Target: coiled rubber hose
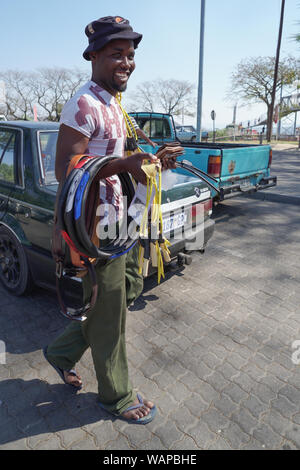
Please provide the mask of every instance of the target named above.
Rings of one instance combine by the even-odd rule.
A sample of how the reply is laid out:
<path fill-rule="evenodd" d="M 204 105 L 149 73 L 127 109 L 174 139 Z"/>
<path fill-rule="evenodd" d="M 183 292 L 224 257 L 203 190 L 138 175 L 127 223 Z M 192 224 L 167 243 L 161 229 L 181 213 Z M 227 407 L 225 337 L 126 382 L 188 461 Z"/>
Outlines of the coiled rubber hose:
<path fill-rule="evenodd" d="M 99 247 L 94 244 L 91 239 L 86 226 L 86 205 L 90 189 L 94 179 L 102 168 L 110 161 L 119 157 L 87 157 L 86 161 L 73 169 L 66 180 L 58 202 L 58 223 L 62 231 L 64 231 L 72 241 L 81 256 L 93 258 L 110 259 L 122 255 L 128 251 L 133 247 L 137 240 L 131 239 L 129 236 L 112 240 L 103 247 Z M 128 207 L 134 196 L 135 190 L 131 179 L 128 173 L 122 173 L 118 175 L 122 187 L 123 197 L 126 196 Z M 127 221 L 127 225 L 131 224 L 132 219 L 126 213 Z"/>
<path fill-rule="evenodd" d="M 125 214 L 125 223 L 127 227 L 123 227 L 119 236 L 117 236 L 101 246 L 101 239 L 99 247 L 94 244 L 88 232 L 86 221 L 87 203 L 91 186 L 101 169 L 111 161 L 119 157 L 107 156 L 102 158 L 83 155 L 81 160 L 75 166 L 68 176 L 58 197 L 57 210 L 57 224 L 60 230 L 62 236 L 71 249 L 79 254 L 84 267 L 87 269 L 91 279 L 92 287 L 92 294 L 88 303 L 82 307 L 75 309 L 67 306 L 63 303 L 61 288 L 58 281 L 65 275 L 73 270 L 63 269 L 60 270 L 60 276 L 57 276 L 57 291 L 62 313 L 68 318 L 73 320 L 82 321 L 86 319 L 86 315 L 95 303 L 97 296 L 98 289 L 94 265 L 91 263 L 90 258 L 96 259 L 96 262 L 112 259 L 121 256 L 129 251 L 137 242 L 138 236 L 131 237 L 127 229 L 133 219 L 127 214 Z M 123 197 L 127 197 L 127 205 L 129 206 L 134 196 L 135 192 L 134 186 L 128 173 L 122 173 L 118 175 L 122 187 Z M 134 235 L 138 232 L 134 231 Z"/>

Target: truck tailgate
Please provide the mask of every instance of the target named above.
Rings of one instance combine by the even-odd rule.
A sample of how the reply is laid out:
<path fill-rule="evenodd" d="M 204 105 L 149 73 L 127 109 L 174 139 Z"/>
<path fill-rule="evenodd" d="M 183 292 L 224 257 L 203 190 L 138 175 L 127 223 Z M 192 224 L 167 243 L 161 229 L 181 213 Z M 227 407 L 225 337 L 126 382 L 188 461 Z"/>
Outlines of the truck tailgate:
<path fill-rule="evenodd" d="M 264 146 L 242 147 L 240 148 L 236 147 L 232 149 L 228 148 L 222 149 L 221 181 L 225 181 L 229 179 L 234 179 L 234 177 L 243 178 L 247 177 L 251 175 L 265 172 L 269 164 L 270 146 L 266 145 Z"/>

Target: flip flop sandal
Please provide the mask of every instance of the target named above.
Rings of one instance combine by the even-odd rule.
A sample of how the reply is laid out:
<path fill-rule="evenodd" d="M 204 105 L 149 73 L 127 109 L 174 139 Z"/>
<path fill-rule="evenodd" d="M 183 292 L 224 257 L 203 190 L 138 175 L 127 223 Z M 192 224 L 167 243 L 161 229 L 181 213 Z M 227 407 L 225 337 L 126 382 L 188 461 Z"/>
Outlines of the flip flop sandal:
<path fill-rule="evenodd" d="M 43 347 L 43 352 L 44 356 L 47 361 L 55 370 L 61 378 L 65 384 L 70 386 L 74 389 L 79 390 L 82 388 L 82 385 L 78 386 L 71 384 L 73 383 L 68 383 L 65 379 L 64 374 L 64 370 L 58 367 L 51 363 L 47 357 L 47 347 L 45 347 L 44 349 Z M 73 369 L 69 370 L 67 370 L 65 371 L 72 375 L 78 377 L 76 371 Z"/>
<path fill-rule="evenodd" d="M 154 418 L 156 414 L 157 410 L 156 406 L 150 409 L 150 411 L 148 415 L 138 419 L 130 419 L 126 418 L 121 415 L 113 414 L 115 413 L 110 412 L 99 402 L 100 407 L 102 408 L 110 414 L 128 423 L 135 424 L 146 424 L 152 421 Z M 128 407 L 123 413 L 127 412 L 128 411 L 140 408 L 145 405 L 141 396 L 142 395 L 137 394 L 137 397 L 139 401 L 139 404 Z"/>

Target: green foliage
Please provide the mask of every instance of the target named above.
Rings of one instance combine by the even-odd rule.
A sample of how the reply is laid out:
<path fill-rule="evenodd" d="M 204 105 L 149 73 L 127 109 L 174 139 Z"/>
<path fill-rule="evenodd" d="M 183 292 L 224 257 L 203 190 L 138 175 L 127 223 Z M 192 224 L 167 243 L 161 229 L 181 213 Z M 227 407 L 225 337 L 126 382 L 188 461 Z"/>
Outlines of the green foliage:
<path fill-rule="evenodd" d="M 252 103 L 263 102 L 270 107 L 273 87 L 275 62 L 275 57 L 253 57 L 241 61 L 237 66 L 231 77 L 231 86 L 227 96 L 229 99 L 240 100 L 245 103 Z M 276 86 L 277 91 L 284 85 L 291 85 L 300 75 L 300 61 L 292 57 L 288 57 L 279 61 L 278 78 Z"/>
<path fill-rule="evenodd" d="M 13 166 L 3 163 L 0 166 L 0 179 L 3 180 L 10 182 L 14 182 Z"/>

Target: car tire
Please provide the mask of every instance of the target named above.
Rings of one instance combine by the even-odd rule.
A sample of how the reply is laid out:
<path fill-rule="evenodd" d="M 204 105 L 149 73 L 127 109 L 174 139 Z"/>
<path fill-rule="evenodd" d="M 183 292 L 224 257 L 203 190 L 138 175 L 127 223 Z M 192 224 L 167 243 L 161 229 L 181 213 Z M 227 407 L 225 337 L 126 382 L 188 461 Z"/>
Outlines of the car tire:
<path fill-rule="evenodd" d="M 28 263 L 25 251 L 21 244 L 13 233 L 5 227 L 0 226 L 0 280 L 6 289 L 13 294 L 19 296 L 30 292 L 33 286 L 33 282 Z"/>
<path fill-rule="evenodd" d="M 196 136 L 192 136 L 191 141 L 191 142 L 195 142 L 196 140 Z"/>

